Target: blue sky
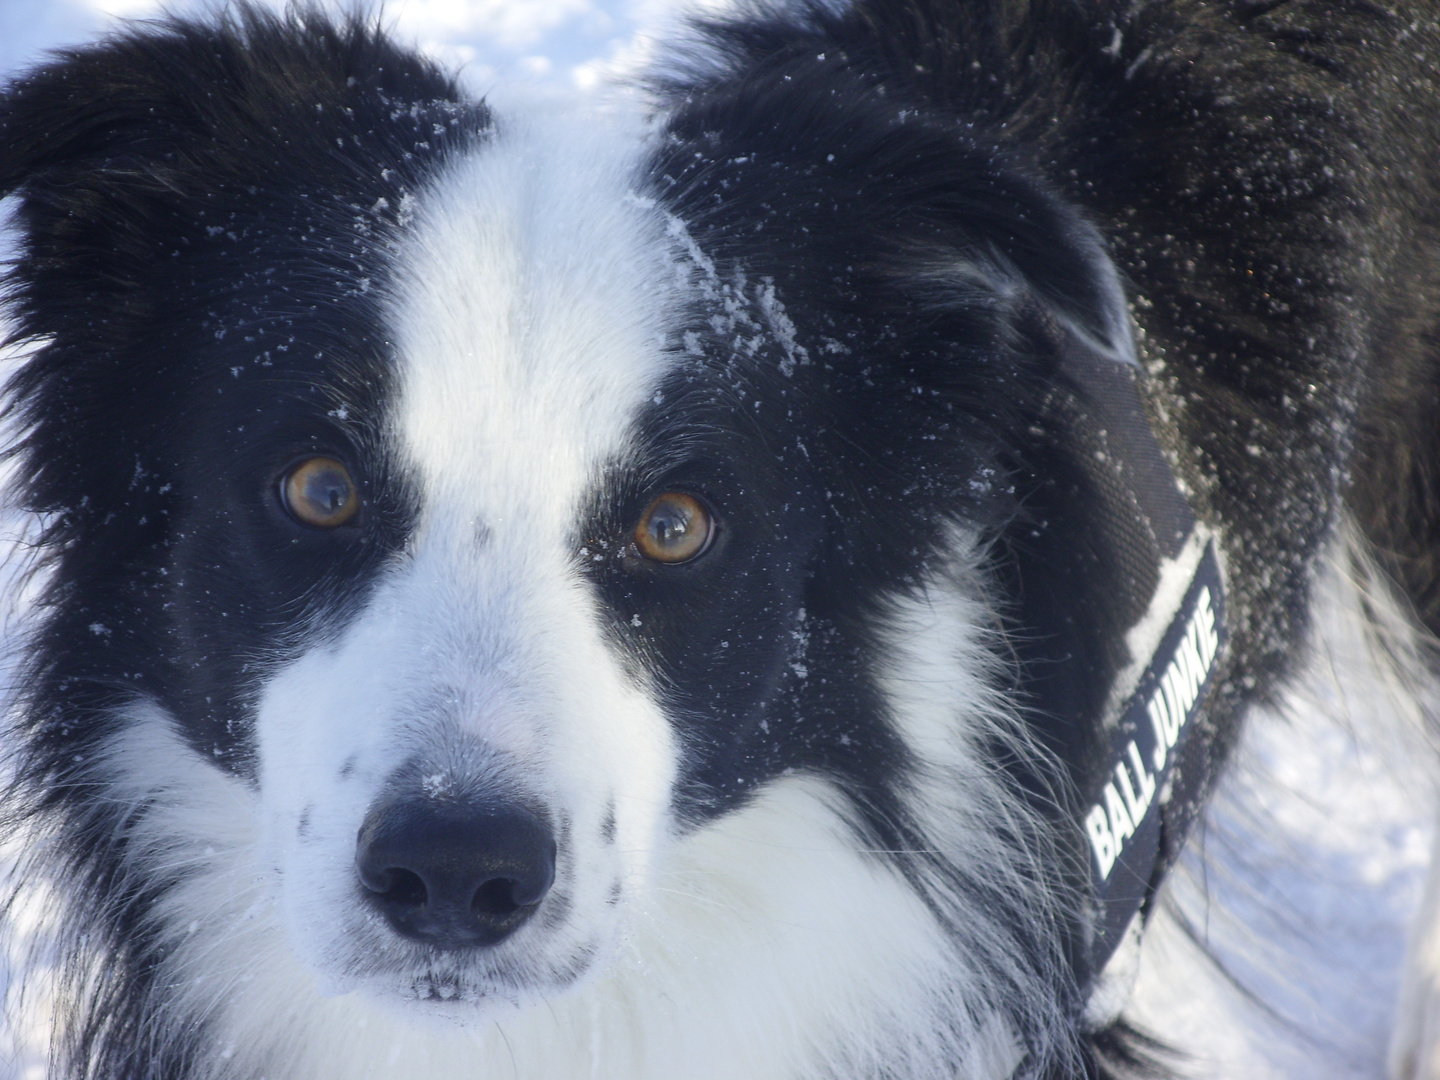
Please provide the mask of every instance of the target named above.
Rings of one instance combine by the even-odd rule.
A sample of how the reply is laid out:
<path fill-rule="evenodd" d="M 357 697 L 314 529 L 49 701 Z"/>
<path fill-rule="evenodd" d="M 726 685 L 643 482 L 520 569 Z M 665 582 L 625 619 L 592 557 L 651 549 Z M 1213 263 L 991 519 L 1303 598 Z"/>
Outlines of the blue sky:
<path fill-rule="evenodd" d="M 410 41 L 458 70 L 471 88 L 482 93 L 497 82 L 542 80 L 585 88 L 644 56 L 649 33 L 663 27 L 678 6 L 677 0 L 390 0 L 382 6 L 371 4 L 400 39 Z M 158 0 L 0 0 L 0 72 L 8 75 L 43 55 L 46 48 L 89 40 L 119 18 L 152 16 L 162 11 L 193 12 L 217 8 L 214 1 L 176 0 L 163 4 Z M 279 0 L 264 0 L 272 6 L 281 6 Z"/>

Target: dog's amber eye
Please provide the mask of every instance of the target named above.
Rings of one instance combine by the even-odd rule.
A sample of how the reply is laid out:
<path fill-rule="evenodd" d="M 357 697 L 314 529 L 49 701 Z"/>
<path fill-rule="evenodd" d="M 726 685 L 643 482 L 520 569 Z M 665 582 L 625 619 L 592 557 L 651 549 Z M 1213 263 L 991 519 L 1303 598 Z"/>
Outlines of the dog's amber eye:
<path fill-rule="evenodd" d="M 661 563 L 676 564 L 695 558 L 707 548 L 714 530 L 712 519 L 708 511 L 698 499 L 682 492 L 668 492 L 657 497 L 644 512 L 635 530 L 634 541 L 639 552 L 647 558 Z"/>
<path fill-rule="evenodd" d="M 346 466 L 331 457 L 317 456 L 305 459 L 291 468 L 281 481 L 281 494 L 286 509 L 299 522 L 316 528 L 329 529 L 345 525 L 355 517 L 360 505 L 359 493 Z"/>

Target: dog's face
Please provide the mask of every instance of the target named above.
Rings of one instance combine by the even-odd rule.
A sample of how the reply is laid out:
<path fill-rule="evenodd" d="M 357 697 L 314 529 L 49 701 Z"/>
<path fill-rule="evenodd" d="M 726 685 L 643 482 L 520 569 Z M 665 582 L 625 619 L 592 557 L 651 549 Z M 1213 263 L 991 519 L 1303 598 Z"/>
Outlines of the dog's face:
<path fill-rule="evenodd" d="M 996 699 L 995 662 L 962 651 L 969 630 L 901 618 L 964 559 L 977 570 L 972 540 L 1013 510 L 1004 435 L 1043 397 L 1055 324 L 1122 352 L 1120 293 L 1092 235 L 974 146 L 864 95 L 804 91 L 780 72 L 644 125 L 601 114 L 570 121 L 471 106 L 408 59 L 333 71 L 295 101 L 292 80 L 255 78 L 219 118 L 197 117 L 168 70 L 115 45 L 21 87 L 5 123 L 11 143 L 42 148 L 13 158 L 5 183 L 23 192 L 22 333 L 46 341 L 19 380 L 31 505 L 52 512 L 56 575 L 36 680 L 65 714 L 36 742 L 78 792 L 94 782 L 85 756 L 125 742 L 124 710 L 153 705 L 186 753 L 246 791 L 259 837 L 255 864 L 293 950 L 329 986 L 445 1008 L 548 999 L 621 951 L 664 904 L 674 852 L 786 784 L 822 785 L 858 880 L 891 884 L 844 901 L 866 925 L 882 925 L 898 889 L 924 920 L 940 917 L 914 895 L 995 891 L 1011 834 L 949 837 L 944 861 L 931 858 L 936 836 L 964 815 L 953 772 L 988 752 L 976 702 Z M 101 75 L 121 61 L 156 84 L 117 103 Z M 234 63 L 313 65 L 313 57 L 253 43 Z M 965 798 L 986 806 L 1000 770 L 980 764 Z M 896 161 L 944 174 L 944 184 L 894 184 Z M 825 890 L 776 873 L 756 891 Z"/>
<path fill-rule="evenodd" d="M 511 1002 L 562 989 L 615 949 L 666 845 L 817 752 L 777 731 L 805 678 L 806 591 L 822 529 L 816 474 L 799 433 L 784 434 L 798 365 L 807 363 L 770 281 L 726 280 L 646 188 L 639 125 L 523 117 L 496 123 L 434 172 L 391 221 L 368 222 L 360 274 L 317 319 L 294 301 L 296 266 L 267 264 L 201 330 L 204 376 L 176 387 L 181 424 L 167 436 L 175 470 L 139 485 L 167 499 L 160 610 L 187 634 L 158 694 L 187 742 L 254 787 L 262 849 L 292 946 L 330 985 L 431 1002 Z M 701 344 L 740 333 L 773 372 L 715 372 Z M 241 241 L 269 227 L 258 218 L 231 226 Z M 135 620 L 118 611 L 101 621 L 110 634 Z M 884 730 L 866 748 L 884 754 Z"/>
<path fill-rule="evenodd" d="M 636 420 L 659 398 L 677 328 L 663 318 L 685 270 L 664 257 L 663 220 L 637 197 L 627 141 L 567 124 L 543 142 L 524 132 L 501 132 L 434 182 L 398 244 L 383 314 L 393 390 L 375 416 L 362 417 L 369 402 L 338 402 L 333 444 L 286 467 L 272 487 L 292 544 L 361 547 L 378 518 L 404 518 L 403 538 L 349 581 L 343 595 L 366 593 L 343 617 L 314 619 L 293 652 L 258 688 L 254 734 L 259 801 L 293 942 L 324 972 L 405 997 L 515 1000 L 564 987 L 609 951 L 670 831 L 684 732 L 672 719 L 675 700 L 704 694 L 695 675 L 663 663 L 676 638 L 711 671 L 727 636 L 742 656 L 760 639 L 784 655 L 777 631 L 793 619 L 794 601 L 775 605 L 767 619 L 738 599 L 757 542 L 731 495 L 696 463 L 704 445 L 646 446 Z M 723 693 L 744 714 L 769 672 L 759 672 Z M 305 520 L 318 485 L 318 508 L 340 507 L 341 524 Z M 348 432 L 366 422 L 376 434 L 366 454 Z M 374 482 L 376 472 L 405 478 L 391 495 Z M 289 560 L 285 544 L 257 544 L 269 560 Z"/>
<path fill-rule="evenodd" d="M 354 563 L 332 609 L 296 624 L 290 654 L 256 685 L 253 750 L 261 811 L 294 942 L 324 972 L 406 997 L 511 1000 L 565 986 L 613 949 L 668 842 L 799 760 L 767 729 L 794 709 L 779 704 L 804 677 L 805 587 L 820 531 L 814 476 L 799 445 L 765 454 L 764 437 L 780 435 L 785 397 L 747 399 L 763 380 L 718 384 L 692 345 L 718 318 L 750 333 L 753 350 L 774 349 L 784 314 L 770 291 L 733 294 L 671 234 L 680 226 L 641 189 L 633 131 L 514 120 L 434 180 L 396 246 L 381 316 L 392 390 L 383 403 L 327 392 L 311 411 L 328 440 L 294 456 L 269 484 L 268 534 L 250 542 L 273 582 L 305 545 Z M 383 521 L 404 521 L 382 556 L 349 554 L 384 548 Z M 711 289 L 717 304 L 684 302 Z"/>

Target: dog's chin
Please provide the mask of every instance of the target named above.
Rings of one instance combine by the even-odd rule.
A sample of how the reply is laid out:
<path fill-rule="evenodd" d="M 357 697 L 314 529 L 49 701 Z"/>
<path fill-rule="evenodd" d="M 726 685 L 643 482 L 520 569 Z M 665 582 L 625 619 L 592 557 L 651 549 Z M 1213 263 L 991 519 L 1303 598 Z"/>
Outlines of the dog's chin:
<path fill-rule="evenodd" d="M 347 990 L 376 1010 L 405 1025 L 438 1026 L 446 1028 L 473 1028 L 512 1016 L 538 1003 L 539 997 L 532 992 L 522 995 L 511 989 L 457 977 L 447 972 L 424 972 L 409 976 L 349 985 Z"/>
<path fill-rule="evenodd" d="M 363 970 L 340 975 L 321 974 L 320 992 L 327 997 L 356 993 L 385 1009 L 403 1016 L 464 1026 L 491 1021 L 549 1001 L 588 981 L 598 966 L 595 949 L 582 949 L 570 956 L 546 963 L 507 963 L 481 952 L 440 956 L 416 963 L 378 966 L 373 959 Z"/>
<path fill-rule="evenodd" d="M 372 981 L 362 989 L 363 996 L 402 1019 L 465 1027 L 488 1022 L 514 1014 L 537 1001 L 537 990 L 507 986 L 492 979 L 480 979 L 450 970 L 425 970 L 411 973 L 398 973 L 390 978 Z"/>

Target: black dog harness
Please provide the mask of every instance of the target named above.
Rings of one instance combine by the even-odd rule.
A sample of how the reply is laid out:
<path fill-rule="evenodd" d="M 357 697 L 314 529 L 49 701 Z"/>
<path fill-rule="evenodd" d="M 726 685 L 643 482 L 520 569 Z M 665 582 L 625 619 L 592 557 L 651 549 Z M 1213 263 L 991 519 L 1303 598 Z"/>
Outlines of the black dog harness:
<path fill-rule="evenodd" d="M 1147 422 L 1136 384 L 1137 366 L 1097 352 L 1069 335 L 1061 372 L 1073 388 L 1086 443 L 1096 449 L 1087 465 L 1094 479 L 1133 511 L 1133 520 L 1118 524 L 1124 559 L 1148 561 L 1158 582 L 1144 615 L 1125 635 L 1134 661 L 1118 678 L 1103 720 L 1109 752 L 1083 782 L 1082 820 L 1095 902 L 1094 937 L 1089 944 L 1089 973 L 1098 976 L 1135 923 L 1137 933 L 1149 914 L 1156 891 L 1175 860 L 1200 809 L 1209 779 L 1208 754 L 1212 733 L 1195 731 L 1195 719 L 1228 642 L 1223 583 L 1214 543 L 1197 521 Z"/>

